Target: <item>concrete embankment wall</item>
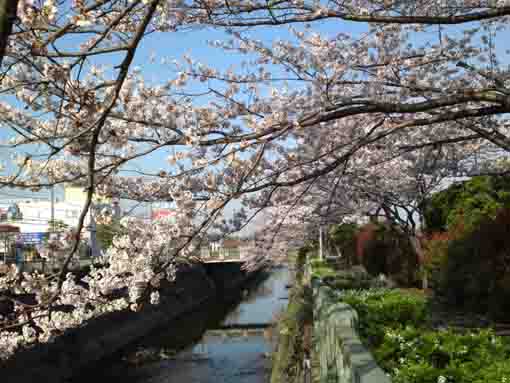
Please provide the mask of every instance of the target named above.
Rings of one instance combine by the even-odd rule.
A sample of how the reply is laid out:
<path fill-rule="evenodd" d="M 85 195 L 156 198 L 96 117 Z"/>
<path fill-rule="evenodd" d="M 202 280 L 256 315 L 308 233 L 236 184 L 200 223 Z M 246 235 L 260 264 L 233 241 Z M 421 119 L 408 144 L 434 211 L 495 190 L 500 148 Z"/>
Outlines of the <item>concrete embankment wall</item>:
<path fill-rule="evenodd" d="M 219 296 L 224 299 L 238 290 L 249 277 L 242 269 L 240 264 L 212 264 L 206 265 L 181 266 L 174 283 L 161 291 L 161 303 L 157 306 L 146 305 L 140 312 L 124 311 L 107 314 L 89 321 L 85 326 L 67 331 L 50 344 L 40 344 L 19 353 L 0 366 L 1 381 L 7 383 L 22 383 L 45 382 L 58 383 L 71 376 L 82 368 L 110 355 L 168 322 Z"/>
<path fill-rule="evenodd" d="M 203 266 L 208 277 L 212 280 L 219 292 L 223 291 L 227 292 L 231 290 L 236 289 L 246 281 L 247 273 L 243 270 L 241 264 L 232 262 L 233 263 L 208 263 Z"/>
<path fill-rule="evenodd" d="M 391 383 L 390 378 L 380 369 L 371 353 L 364 347 L 356 330 L 357 314 L 353 308 L 345 303 L 339 302 L 329 287 L 323 286 L 314 280 L 314 325 L 315 351 L 319 361 L 319 369 L 318 374 L 320 383 Z"/>

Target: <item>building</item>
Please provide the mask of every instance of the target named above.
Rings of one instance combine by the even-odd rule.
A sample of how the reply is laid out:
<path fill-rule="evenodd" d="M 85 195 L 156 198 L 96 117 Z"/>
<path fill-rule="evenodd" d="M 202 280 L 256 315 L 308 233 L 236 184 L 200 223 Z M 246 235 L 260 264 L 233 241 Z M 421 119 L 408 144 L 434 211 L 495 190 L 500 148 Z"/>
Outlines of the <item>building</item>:
<path fill-rule="evenodd" d="M 77 203 L 83 206 L 87 199 L 87 190 L 83 186 L 71 185 L 66 185 L 64 188 L 64 201 L 71 203 Z M 93 203 L 97 205 L 109 205 L 113 203 L 113 200 L 110 198 L 93 195 Z"/>
<path fill-rule="evenodd" d="M 16 226 L 19 230 L 18 240 L 25 249 L 24 253 L 32 254 L 38 246 L 42 245 L 50 231 L 60 231 L 67 227 L 77 227 L 79 219 L 86 202 L 87 194 L 83 187 L 74 185 L 66 185 L 64 189 L 63 200 L 54 202 L 43 199 L 19 200 L 14 204 L 4 204 L 7 206 L 0 206 L 0 222 Z M 118 202 L 107 198 L 95 197 L 90 210 L 85 217 L 82 238 L 86 240 L 88 250 L 84 250 L 87 254 L 91 251 L 93 255 L 98 255 L 100 251 L 95 236 L 96 224 L 94 218 L 94 212 L 105 207 L 111 209 L 114 217 L 120 217 L 120 206 Z"/>
<path fill-rule="evenodd" d="M 22 220 L 18 221 L 9 221 L 13 224 L 19 227 L 22 233 L 28 233 L 47 232 L 50 230 L 52 215 L 54 220 L 64 224 L 70 227 L 77 225 L 83 206 L 77 203 L 63 201 L 54 203 L 52 214 L 52 205 L 51 201 L 32 201 L 34 200 L 17 203 L 22 213 Z M 90 214 L 86 214 L 85 225 L 88 225 L 90 220 Z"/>
<path fill-rule="evenodd" d="M 0 222 L 7 222 L 20 228 L 21 233 L 45 233 L 50 230 L 52 216 L 55 221 L 69 227 L 74 227 L 78 225 L 79 219 L 87 198 L 86 190 L 80 186 L 69 185 L 64 187 L 64 199 L 53 203 L 49 200 L 43 200 L 39 199 L 19 201 L 15 204 L 7 208 L 0 206 Z M 105 207 L 112 208 L 114 216 L 120 216 L 120 209 L 118 201 L 114 201 L 110 199 L 97 197 L 93 199 L 92 210 Z M 89 210 L 85 218 L 84 224 L 86 228 L 92 224 Z M 14 210 L 19 209 L 19 214 Z"/>

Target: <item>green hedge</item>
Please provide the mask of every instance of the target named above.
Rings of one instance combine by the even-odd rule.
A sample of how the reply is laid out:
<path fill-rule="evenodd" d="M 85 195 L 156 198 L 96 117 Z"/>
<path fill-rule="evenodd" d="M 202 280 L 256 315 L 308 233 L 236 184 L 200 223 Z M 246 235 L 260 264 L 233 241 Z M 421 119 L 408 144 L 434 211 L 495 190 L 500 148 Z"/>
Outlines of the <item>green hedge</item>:
<path fill-rule="evenodd" d="M 350 305 L 357 311 L 359 319 L 358 327 L 361 335 L 370 345 L 379 346 L 383 340 L 385 332 L 387 327 L 394 327 L 410 325 L 420 326 L 424 325 L 426 318 L 426 300 L 423 296 L 411 294 L 403 294 L 398 290 L 371 289 L 363 291 L 351 290 L 343 293 L 342 300 Z"/>
<path fill-rule="evenodd" d="M 329 277 L 333 277 L 337 275 L 337 271 L 330 265 L 326 262 L 319 259 L 311 259 L 310 263 L 312 270 L 312 277 L 323 278 Z"/>
<path fill-rule="evenodd" d="M 341 299 L 355 308 L 359 315 L 359 333 L 372 351 L 379 365 L 391 375 L 393 383 L 501 383 L 510 378 L 510 345 L 490 330 L 483 330 L 462 334 L 449 330 L 435 330 L 427 327 L 427 303 L 425 297 L 397 290 L 369 290 L 365 291 L 345 291 Z"/>

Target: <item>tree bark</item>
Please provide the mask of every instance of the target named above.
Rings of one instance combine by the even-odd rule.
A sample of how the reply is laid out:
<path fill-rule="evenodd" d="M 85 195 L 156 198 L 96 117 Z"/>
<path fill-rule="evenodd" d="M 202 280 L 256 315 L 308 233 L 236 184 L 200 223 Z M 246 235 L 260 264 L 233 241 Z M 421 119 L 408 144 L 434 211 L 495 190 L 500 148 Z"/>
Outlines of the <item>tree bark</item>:
<path fill-rule="evenodd" d="M 18 0 L 0 0 L 0 67 L 4 57 L 8 39 L 12 31 L 13 24 L 16 19 L 17 15 Z"/>

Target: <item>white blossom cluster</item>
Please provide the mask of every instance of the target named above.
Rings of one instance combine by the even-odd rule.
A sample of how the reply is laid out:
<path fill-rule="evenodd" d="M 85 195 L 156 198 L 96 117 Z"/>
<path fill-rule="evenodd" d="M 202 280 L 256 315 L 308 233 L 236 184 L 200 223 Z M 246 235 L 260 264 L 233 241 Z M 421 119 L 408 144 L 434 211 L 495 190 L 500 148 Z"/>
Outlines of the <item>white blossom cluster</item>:
<path fill-rule="evenodd" d="M 113 244 L 108 250 L 102 261 L 104 266 L 99 267 L 91 266 L 91 271 L 79 282 L 72 273 L 68 273 L 59 291 L 57 305 L 69 305 L 73 309 L 68 312 L 50 311 L 43 308 L 31 312 L 30 317 L 23 313 L 15 319 L 20 323 L 29 322 L 22 326 L 22 333 L 7 331 L 0 331 L 0 357 L 6 359 L 21 346 L 26 346 L 36 341 L 47 342 L 67 329 L 78 327 L 88 320 L 109 312 L 127 309 L 138 311 L 144 301 L 158 305 L 160 300 L 159 289 L 163 280 L 171 282 L 175 279 L 177 265 L 182 257 L 193 249 L 189 246 L 176 257 L 175 252 L 178 246 L 185 246 L 185 242 L 181 237 L 181 230 L 177 224 L 167 219 L 161 219 L 148 224 L 143 220 L 135 218 L 127 218 L 120 221 L 124 230 L 122 234 L 114 238 Z M 57 292 L 57 283 L 47 280 L 46 275 L 24 273 L 21 285 L 14 283 L 19 276 L 19 271 L 13 265 L 0 279 L 0 291 L 8 289 L 17 293 L 35 294 L 36 300 L 42 304 Z M 112 299 L 111 295 L 116 291 L 125 291 L 122 297 Z M 72 239 L 60 248 L 69 248 L 72 244 Z M 15 310 L 22 310 L 22 306 L 17 304 Z M 58 242 L 59 246 L 66 239 L 60 238 Z M 142 296 L 148 292 L 149 296 L 144 300 Z M 51 238 L 52 247 L 56 240 Z"/>

